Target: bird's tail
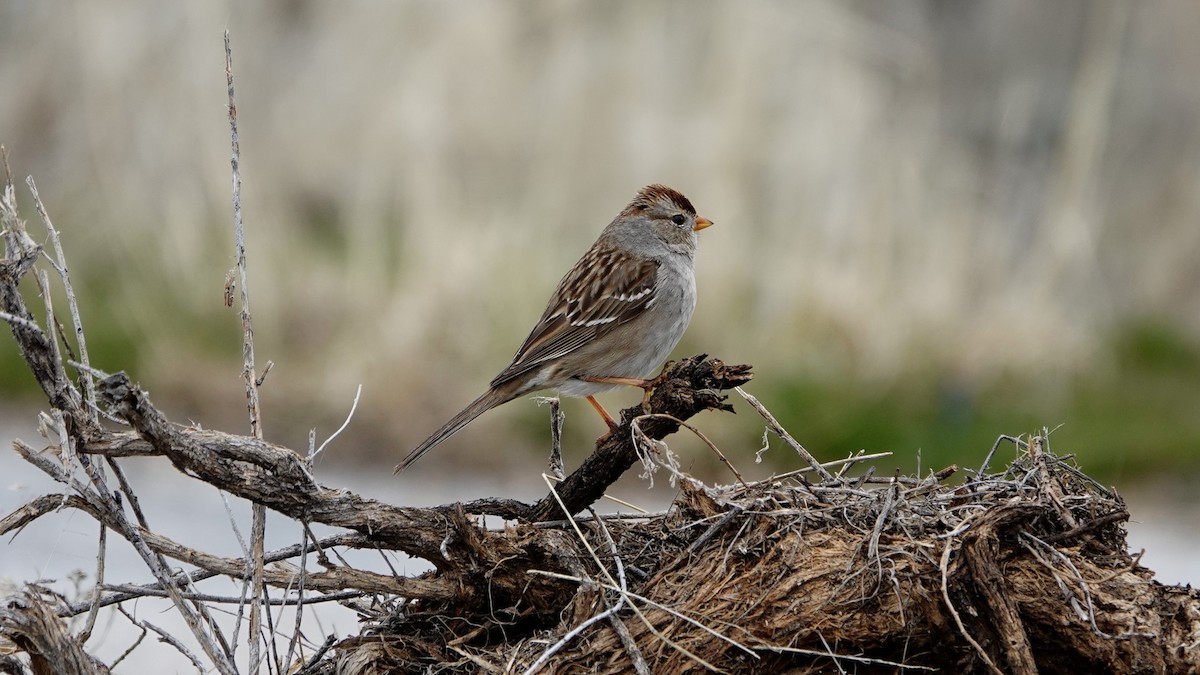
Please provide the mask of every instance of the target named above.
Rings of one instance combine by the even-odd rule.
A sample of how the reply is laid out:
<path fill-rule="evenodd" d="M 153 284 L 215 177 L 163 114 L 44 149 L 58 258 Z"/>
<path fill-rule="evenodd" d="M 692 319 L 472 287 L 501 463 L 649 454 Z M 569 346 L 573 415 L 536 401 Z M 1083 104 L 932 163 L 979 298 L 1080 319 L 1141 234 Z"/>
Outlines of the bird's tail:
<path fill-rule="evenodd" d="M 394 474 L 401 472 L 439 444 L 460 430 L 483 413 L 516 397 L 511 392 L 493 387 L 480 396 L 452 418 L 415 448 L 395 467 Z"/>

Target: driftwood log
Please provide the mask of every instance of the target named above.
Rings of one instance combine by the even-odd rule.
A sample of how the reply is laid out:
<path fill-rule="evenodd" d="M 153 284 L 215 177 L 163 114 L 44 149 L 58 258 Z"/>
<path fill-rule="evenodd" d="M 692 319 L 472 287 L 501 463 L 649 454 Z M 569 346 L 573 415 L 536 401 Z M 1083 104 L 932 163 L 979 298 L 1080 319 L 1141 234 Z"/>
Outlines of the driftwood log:
<path fill-rule="evenodd" d="M 42 419 L 50 453 L 17 440 L 15 451 L 64 485 L 62 493 L 41 496 L 0 520 L 0 534 L 36 526 L 40 516 L 60 508 L 80 509 L 135 546 L 154 580 L 139 587 L 108 588 L 75 603 L 33 584 L 0 602 L 0 673 L 104 673 L 107 668 L 86 653 L 97 610 L 151 594 L 168 596 L 185 620 L 204 657 L 179 647 L 201 669 L 239 673 L 231 643 L 213 623 L 207 604 L 189 593 L 195 582 L 219 575 L 245 580 L 256 564 L 263 582 L 298 602 L 349 601 L 365 620 L 360 635 L 276 652 L 275 673 L 573 672 L 638 673 L 724 672 L 1185 673 L 1200 671 L 1200 598 L 1194 589 L 1159 585 L 1127 550 L 1123 525 L 1128 516 L 1121 498 L 1047 450 L 1043 436 L 1014 440 L 1020 456 L 1000 471 L 990 470 L 991 452 L 978 471 L 945 470 L 928 476 L 879 477 L 858 458 L 802 468 L 767 481 L 707 486 L 668 466 L 682 491 L 667 512 L 635 518 L 582 514 L 629 466 L 668 451 L 656 443 L 700 411 L 730 409 L 724 392 L 750 380 L 749 368 L 699 356 L 670 365 L 648 404 L 623 411 L 621 429 L 536 505 L 492 499 L 425 509 L 392 505 L 318 483 L 301 454 L 257 439 L 171 423 L 126 374 L 100 375 L 86 363 L 76 307 L 70 307 L 76 340 L 67 339 L 50 306 L 38 323 L 19 287 L 42 253 L 18 218 L 10 179 L 0 204 L 6 255 L 0 262 L 0 311 L 51 409 Z M 300 521 L 339 527 L 343 533 L 265 554 L 258 561 L 217 557 L 151 532 L 119 462 L 129 455 L 161 455 L 182 473 Z M 326 552 L 337 547 L 370 547 L 404 552 L 431 562 L 434 570 L 416 577 L 376 573 L 333 562 Z M 72 633 L 64 619 L 88 615 L 85 630 Z M 481 515 L 503 516 L 505 527 L 486 528 Z M 70 288 L 61 249 L 53 268 Z M 810 457 L 783 429 L 773 427 L 804 458 Z M 44 272 L 37 280 L 42 297 L 49 296 Z M 190 568 L 174 571 L 167 559 Z"/>

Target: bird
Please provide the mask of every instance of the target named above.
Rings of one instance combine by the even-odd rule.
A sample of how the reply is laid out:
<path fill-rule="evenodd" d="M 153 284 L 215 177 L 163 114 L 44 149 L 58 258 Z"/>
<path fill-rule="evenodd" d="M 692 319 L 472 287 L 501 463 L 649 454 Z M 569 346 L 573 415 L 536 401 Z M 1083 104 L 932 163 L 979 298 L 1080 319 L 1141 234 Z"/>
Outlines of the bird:
<path fill-rule="evenodd" d="M 597 441 L 603 440 L 619 426 L 593 395 L 627 384 L 649 390 L 652 381 L 643 379 L 666 360 L 685 332 L 697 303 L 694 267 L 699 232 L 713 223 L 697 213 L 691 202 L 681 193 L 659 183 L 643 187 L 609 224 L 554 289 L 542 315 L 507 366 L 491 381 L 488 389 L 408 453 L 395 469 L 398 474 L 486 411 L 531 392 L 551 389 L 564 396 L 586 398 L 608 425 L 608 432 Z"/>

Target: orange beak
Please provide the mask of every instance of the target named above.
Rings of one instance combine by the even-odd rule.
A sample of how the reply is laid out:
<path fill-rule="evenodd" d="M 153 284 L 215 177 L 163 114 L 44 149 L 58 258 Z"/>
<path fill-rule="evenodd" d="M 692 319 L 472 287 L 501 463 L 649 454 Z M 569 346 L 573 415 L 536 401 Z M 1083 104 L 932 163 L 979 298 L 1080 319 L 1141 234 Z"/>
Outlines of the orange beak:
<path fill-rule="evenodd" d="M 709 227 L 713 225 L 712 221 L 702 216 L 696 216 L 695 223 L 693 229 L 695 231 L 699 231 Z"/>

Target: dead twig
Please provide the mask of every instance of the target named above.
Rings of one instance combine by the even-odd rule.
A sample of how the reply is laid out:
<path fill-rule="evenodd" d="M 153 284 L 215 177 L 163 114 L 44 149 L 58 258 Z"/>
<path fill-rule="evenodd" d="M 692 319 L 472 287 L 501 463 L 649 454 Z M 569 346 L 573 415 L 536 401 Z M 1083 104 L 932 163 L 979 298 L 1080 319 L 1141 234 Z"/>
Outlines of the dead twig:
<path fill-rule="evenodd" d="M 834 478 L 819 461 L 796 440 L 790 434 L 761 403 L 757 398 L 749 394 L 739 387 L 734 387 L 735 391 L 745 399 L 767 422 L 772 431 L 794 449 L 809 466 L 815 472 L 825 481 L 830 481 Z"/>
<path fill-rule="evenodd" d="M 548 461 L 548 472 L 558 480 L 562 480 L 566 475 L 561 446 L 563 424 L 565 417 L 561 410 L 560 399 L 556 397 L 535 397 L 535 401 L 540 405 L 544 403 L 550 407 L 551 452 Z"/>
<path fill-rule="evenodd" d="M 718 458 L 734 476 L 743 487 L 748 487 L 741 474 L 720 449 L 705 435 L 692 425 L 680 420 L 669 414 L 648 413 L 638 418 L 639 421 L 644 419 L 659 418 L 671 421 L 680 426 L 689 430 L 701 440 Z"/>
<path fill-rule="evenodd" d="M 173 647 L 191 662 L 199 674 L 204 675 L 207 671 L 206 665 L 177 638 L 167 631 L 151 623 L 137 619 L 123 607 L 118 606 L 118 611 L 123 615 L 134 625 L 144 630 L 156 633 L 160 641 Z"/>
<path fill-rule="evenodd" d="M 256 373 L 252 322 L 249 298 L 245 235 L 241 202 L 240 147 L 238 134 L 230 33 L 226 30 L 224 36 L 225 66 L 228 100 L 228 115 L 231 137 L 232 198 L 235 235 L 235 250 L 240 288 L 240 314 L 243 342 L 243 364 L 242 373 L 245 383 L 251 433 L 258 441 L 263 439 L 262 421 L 258 389 L 259 379 Z M 261 615 L 259 605 L 261 597 L 266 516 L 266 506 L 256 503 L 252 506 L 251 549 L 246 575 L 251 594 L 249 601 L 250 669 L 256 671 L 261 660 L 259 641 Z"/>
<path fill-rule="evenodd" d="M 96 402 L 94 381 L 91 373 L 86 367 L 91 365 L 81 316 L 58 231 L 53 225 L 38 192 L 35 182 L 31 176 L 26 178 L 26 183 L 32 195 L 36 209 L 48 234 L 56 256 L 51 261 L 59 275 L 62 282 L 72 320 L 75 340 L 79 350 L 79 359 L 85 367 L 80 373 L 80 383 L 89 416 L 95 421 Z"/>

